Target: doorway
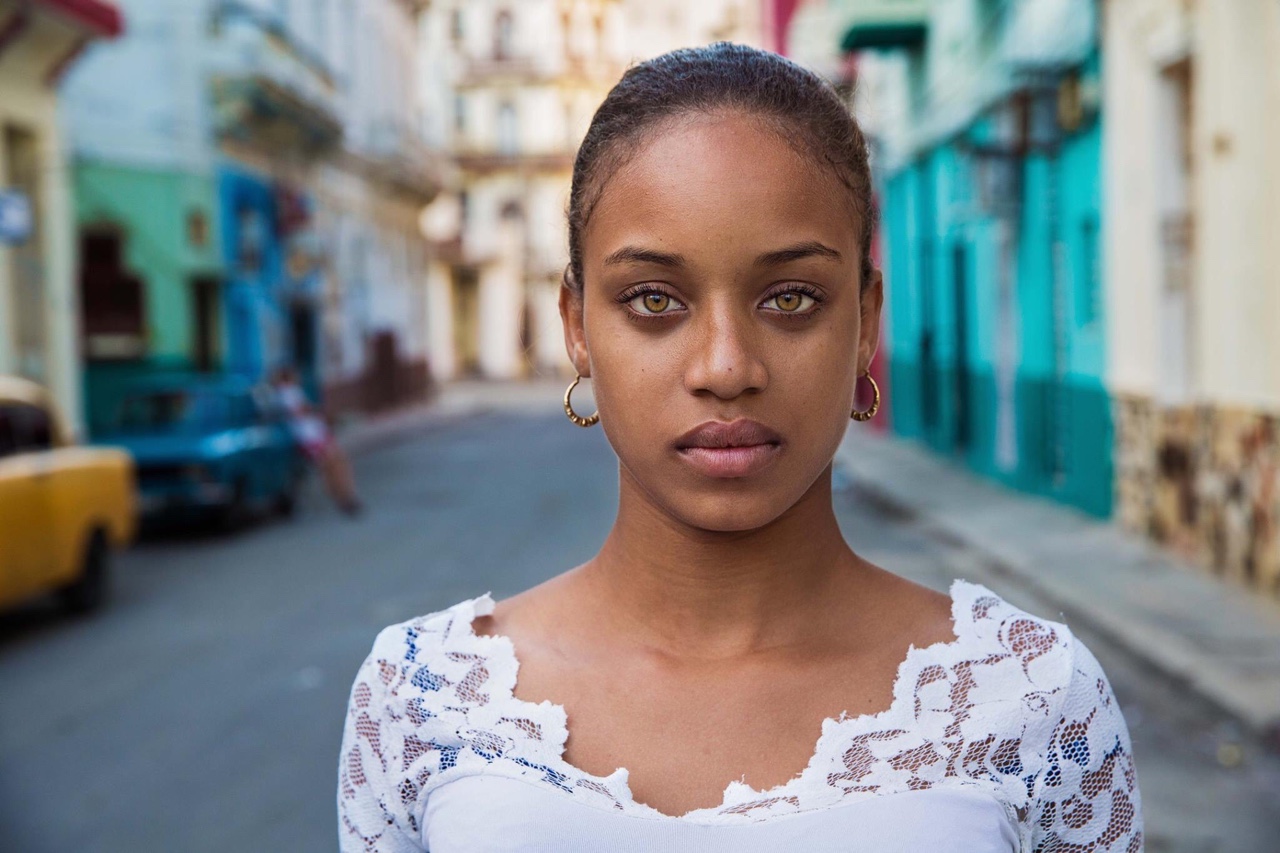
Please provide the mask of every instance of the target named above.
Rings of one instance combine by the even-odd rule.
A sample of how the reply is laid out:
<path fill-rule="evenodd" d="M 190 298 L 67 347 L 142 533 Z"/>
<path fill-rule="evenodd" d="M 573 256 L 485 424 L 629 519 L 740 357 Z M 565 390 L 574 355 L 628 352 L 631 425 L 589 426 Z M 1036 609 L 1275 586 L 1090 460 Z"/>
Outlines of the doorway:
<path fill-rule="evenodd" d="M 454 343 L 458 370 L 461 375 L 473 376 L 480 374 L 479 331 L 479 277 L 475 268 L 463 267 L 454 270 Z"/>
<path fill-rule="evenodd" d="M 216 371 L 218 364 L 219 342 L 221 338 L 221 286 L 217 278 L 201 277 L 191 281 L 193 318 L 192 363 L 196 371 L 206 373 Z"/>

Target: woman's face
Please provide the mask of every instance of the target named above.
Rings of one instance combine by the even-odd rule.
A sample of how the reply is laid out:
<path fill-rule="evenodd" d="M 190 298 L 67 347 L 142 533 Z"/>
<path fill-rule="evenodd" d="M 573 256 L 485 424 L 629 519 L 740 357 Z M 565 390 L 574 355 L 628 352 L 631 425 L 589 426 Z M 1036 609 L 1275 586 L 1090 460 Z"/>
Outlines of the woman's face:
<path fill-rule="evenodd" d="M 861 286 L 858 229 L 848 191 L 831 170 L 809 159 L 760 120 L 737 112 L 683 118 L 656 131 L 605 185 L 583 233 L 583 295 L 561 294 L 567 344 L 578 371 L 591 377 L 602 426 L 621 461 L 624 488 L 635 487 L 671 517 L 696 528 L 719 531 L 750 530 L 772 522 L 798 502 L 828 468 L 849 421 L 855 383 L 874 355 L 881 302 L 880 278 Z"/>

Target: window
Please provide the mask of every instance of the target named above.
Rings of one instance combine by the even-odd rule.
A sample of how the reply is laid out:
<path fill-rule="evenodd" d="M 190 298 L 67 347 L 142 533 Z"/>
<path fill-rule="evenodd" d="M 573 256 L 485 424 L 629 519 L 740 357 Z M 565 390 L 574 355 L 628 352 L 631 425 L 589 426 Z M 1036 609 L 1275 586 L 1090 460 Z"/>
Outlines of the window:
<path fill-rule="evenodd" d="M 229 397 L 229 420 L 233 426 L 254 426 L 263 420 L 258 406 L 250 393 L 237 393 Z"/>
<path fill-rule="evenodd" d="M 466 230 L 470 215 L 470 198 L 467 190 L 461 190 L 458 195 L 458 204 L 459 226 L 462 231 Z"/>
<path fill-rule="evenodd" d="M 513 16 L 510 10 L 504 9 L 498 12 L 495 18 L 493 40 L 493 55 L 495 60 L 506 60 L 512 57 L 514 26 Z"/>
<path fill-rule="evenodd" d="M 0 404 L 0 456 L 50 450 L 54 447 L 54 430 L 51 417 L 43 408 L 23 403 Z"/>
<path fill-rule="evenodd" d="M 460 94 L 455 96 L 454 101 L 454 130 L 459 135 L 465 134 L 467 126 L 466 101 L 465 96 Z"/>
<path fill-rule="evenodd" d="M 123 238 L 120 233 L 113 231 L 87 231 L 81 237 L 80 295 L 81 299 L 81 326 L 86 356 L 92 360 L 115 360 L 140 358 L 146 353 L 146 311 L 144 282 L 125 266 Z"/>
<path fill-rule="evenodd" d="M 499 154 L 510 156 L 517 153 L 519 144 L 518 137 L 518 126 L 516 108 L 512 102 L 503 102 L 499 107 L 497 127 Z"/>

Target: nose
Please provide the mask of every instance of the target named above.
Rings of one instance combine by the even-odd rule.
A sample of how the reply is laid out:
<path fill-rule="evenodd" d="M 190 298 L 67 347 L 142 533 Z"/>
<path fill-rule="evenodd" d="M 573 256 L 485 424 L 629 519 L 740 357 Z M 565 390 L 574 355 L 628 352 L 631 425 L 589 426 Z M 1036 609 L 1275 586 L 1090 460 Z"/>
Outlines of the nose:
<path fill-rule="evenodd" d="M 763 391 L 769 382 L 768 369 L 758 354 L 759 344 L 749 318 L 736 317 L 732 310 L 727 308 L 707 311 L 693 329 L 695 339 L 685 375 L 685 384 L 688 391 L 696 395 L 709 394 L 723 400 L 731 400 L 743 394 Z"/>

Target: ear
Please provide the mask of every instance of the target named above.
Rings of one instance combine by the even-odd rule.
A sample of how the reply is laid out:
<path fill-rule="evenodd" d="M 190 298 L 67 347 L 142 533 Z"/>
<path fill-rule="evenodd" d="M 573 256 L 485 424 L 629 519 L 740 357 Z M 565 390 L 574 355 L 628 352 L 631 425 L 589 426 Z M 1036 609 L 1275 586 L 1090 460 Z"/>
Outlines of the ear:
<path fill-rule="evenodd" d="M 571 289 L 567 284 L 562 282 L 559 295 L 559 307 L 564 332 L 566 349 L 569 358 L 578 374 L 585 378 L 591 375 L 589 353 L 587 347 L 584 323 L 584 296 Z"/>
<path fill-rule="evenodd" d="M 878 348 L 884 295 L 882 270 L 876 268 L 872 273 L 868 280 L 863 286 L 860 298 L 861 305 L 859 346 L 857 355 L 858 371 L 859 376 L 868 370 Z"/>

